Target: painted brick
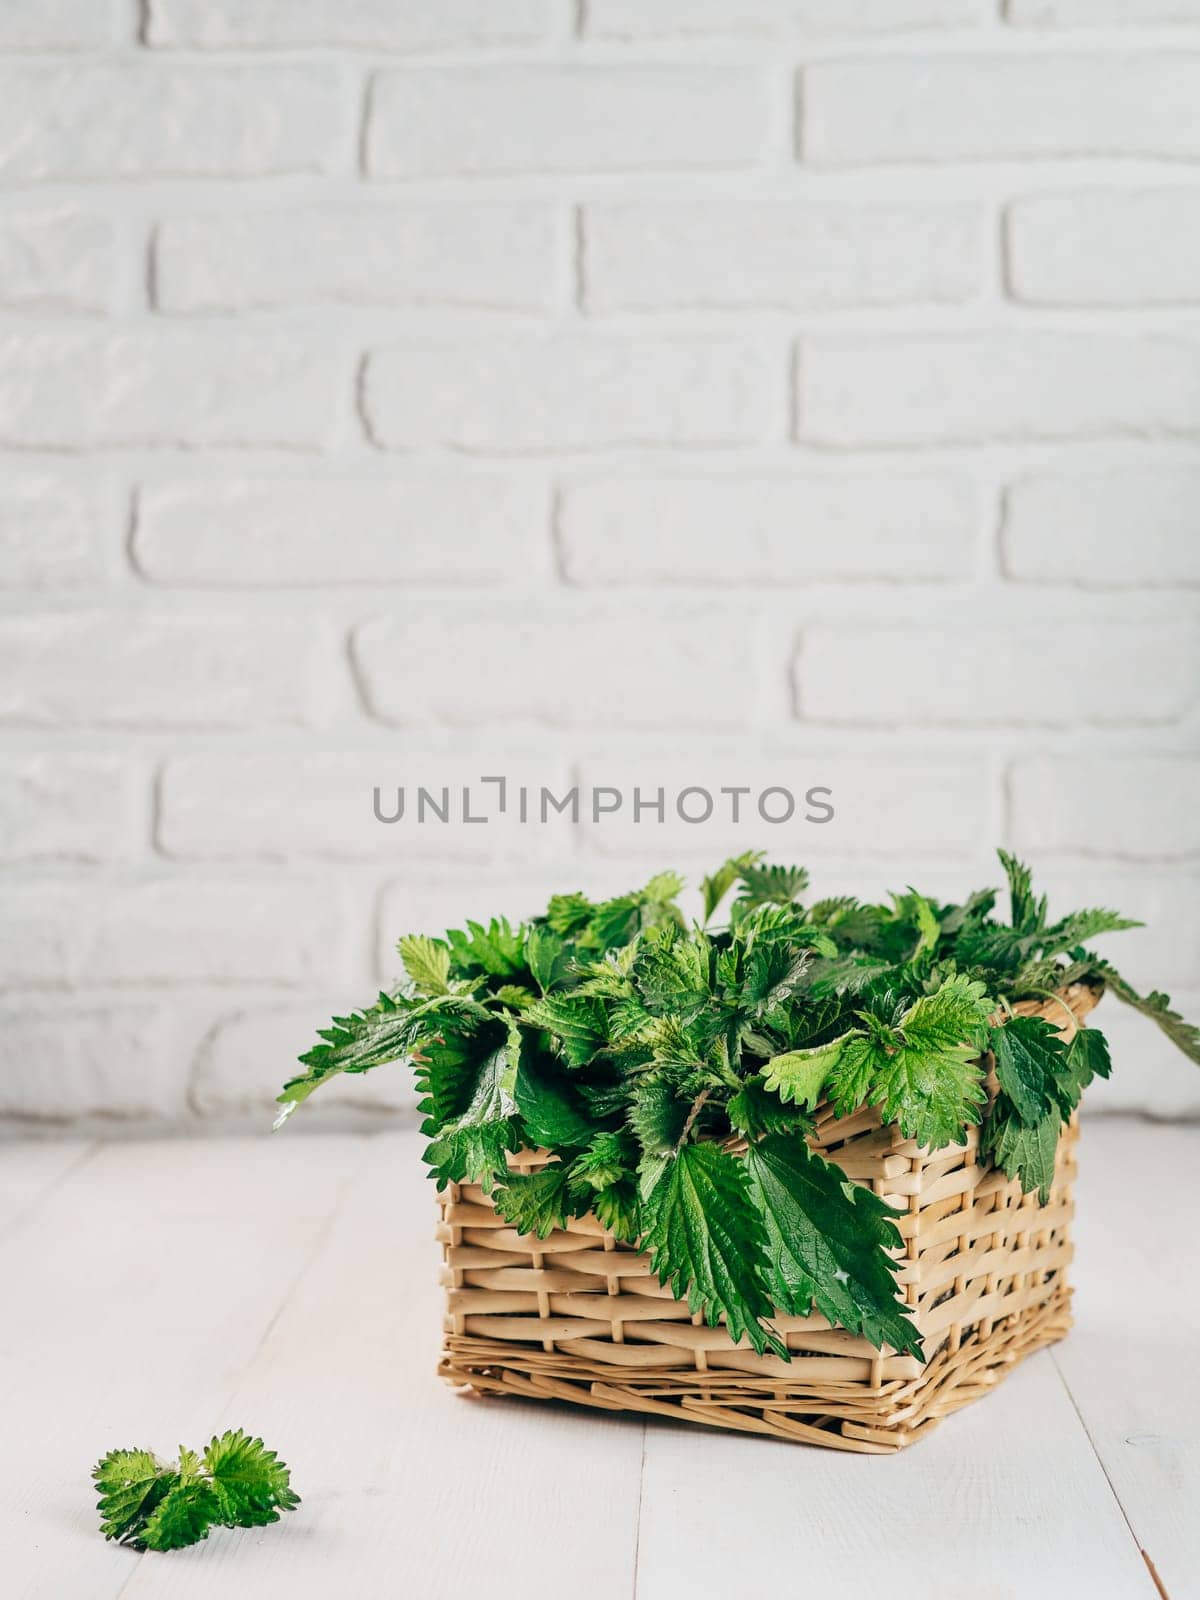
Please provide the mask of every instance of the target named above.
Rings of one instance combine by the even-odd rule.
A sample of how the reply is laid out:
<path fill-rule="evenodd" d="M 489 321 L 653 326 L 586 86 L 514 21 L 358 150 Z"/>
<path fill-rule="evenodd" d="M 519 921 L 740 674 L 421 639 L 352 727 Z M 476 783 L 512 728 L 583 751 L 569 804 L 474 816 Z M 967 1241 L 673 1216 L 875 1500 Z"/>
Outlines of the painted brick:
<path fill-rule="evenodd" d="M 101 48 L 115 41 L 115 7 L 111 0 L 5 0 L 0 10 L 0 50 L 59 51 L 81 51 Z"/>
<path fill-rule="evenodd" d="M 314 46 L 374 47 L 404 52 L 463 49 L 533 42 L 545 36 L 550 16 L 550 0 L 465 0 L 439 0 L 434 6 L 423 0 L 341 0 L 333 8 L 323 0 L 150 0 L 147 40 L 151 45 L 214 48 Z"/>
<path fill-rule="evenodd" d="M 156 304 L 163 310 L 189 312 L 335 303 L 370 306 L 460 305 L 532 311 L 545 310 L 552 304 L 556 272 L 553 220 L 546 206 L 443 206 L 367 212 L 263 213 L 166 219 L 159 229 L 155 251 Z"/>
<path fill-rule="evenodd" d="M 276 1100 L 283 1083 L 299 1069 L 295 1059 L 316 1041 L 316 1029 L 327 1025 L 328 1018 L 364 1003 L 361 993 L 333 997 L 317 996 L 298 1006 L 263 1008 L 227 1013 L 218 1019 L 199 1048 L 187 1099 L 194 1110 L 208 1117 L 253 1117 L 266 1127 L 280 1109 Z M 304 1118 L 356 1111 L 415 1111 L 416 1098 L 411 1069 L 398 1062 L 365 1074 L 357 1074 L 332 1080 L 304 1106 Z"/>
<path fill-rule="evenodd" d="M 94 583 L 103 575 L 104 545 L 109 537 L 110 507 L 102 485 L 69 483 L 60 477 L 10 473 L 0 490 L 0 587 L 76 586 Z"/>
<path fill-rule="evenodd" d="M 401 449 L 440 444 L 474 452 L 572 451 L 659 444 L 728 445 L 760 441 L 770 434 L 776 403 L 783 409 L 783 362 L 749 340 L 714 337 L 612 337 L 564 334 L 547 338 L 464 341 L 422 340 L 382 349 L 369 357 L 364 386 L 364 408 L 372 437 L 382 448 Z"/>
<path fill-rule="evenodd" d="M 132 548 L 138 570 L 158 584 L 205 587 L 413 583 L 490 584 L 537 575 L 548 562 L 544 493 L 528 483 L 495 476 L 420 476 L 379 483 L 353 479 L 255 479 L 154 484 L 140 492 Z"/>
<path fill-rule="evenodd" d="M 352 648 L 370 711 L 385 722 L 403 726 L 439 721 L 459 728 L 525 722 L 561 727 L 662 727 L 705 728 L 742 725 L 754 704 L 757 684 L 747 622 L 728 610 L 664 611 L 660 608 L 569 608 L 560 603 L 549 607 L 523 606 L 514 610 L 459 608 L 453 652 L 445 649 L 446 631 L 443 619 L 425 615 L 373 619 L 358 631 Z M 704 693 L 695 691 L 702 677 Z"/>
<path fill-rule="evenodd" d="M 1011 292 L 1019 300 L 1035 304 L 1132 306 L 1200 302 L 1200 194 L 1193 188 L 1167 187 L 1152 189 L 1051 194 L 1027 197 L 1013 204 L 1007 215 L 1008 276 Z"/>
<path fill-rule="evenodd" d="M 1052 757 L 1032 757 L 1016 762 L 1010 778 L 1013 835 L 1019 848 L 1033 852 L 1047 851 L 1101 857 L 1164 860 L 1200 857 L 1200 759 L 1125 752 L 1120 758 L 1075 753 L 1069 760 Z"/>
<path fill-rule="evenodd" d="M 274 446 L 318 449 L 334 428 L 339 399 L 347 407 L 351 378 L 331 349 L 315 349 L 294 335 L 251 335 L 240 332 L 140 329 L 109 333 L 75 332 L 19 332 L 0 339 L 0 444 L 22 447 L 80 449 L 96 446 Z"/>
<path fill-rule="evenodd" d="M 979 212 L 968 206 L 882 206 L 871 204 L 798 207 L 791 198 L 768 204 L 644 205 L 590 206 L 584 216 L 586 307 L 592 311 L 669 309 L 675 307 L 784 307 L 800 309 L 966 301 L 977 291 L 983 275 L 983 239 Z"/>
<path fill-rule="evenodd" d="M 598 479 L 570 484 L 564 489 L 559 514 L 559 541 L 565 577 L 577 585 L 781 583 L 952 579 L 970 572 L 976 513 L 969 484 L 952 478 L 862 474 L 852 477 L 671 477 Z"/>
<path fill-rule="evenodd" d="M 232 983 L 330 983 L 342 963 L 344 930 L 341 903 L 328 887 L 291 878 L 268 883 L 177 874 L 165 879 L 98 883 L 85 878 L 12 881 L 6 893 L 8 915 L 0 935 L 0 983 L 7 986 Z"/>
<path fill-rule="evenodd" d="M 26 1002 L 0 1010 L 5 1036 L 14 1051 L 0 1080 L 0 1115 L 66 1121 L 81 1117 L 124 1119 L 172 1119 L 184 1114 L 185 1064 L 175 1047 L 168 1012 L 154 1005 L 71 1003 L 69 1027 L 61 1005 L 47 1008 L 42 1001 Z"/>
<path fill-rule="evenodd" d="M 588 0 L 585 15 L 587 33 L 595 36 L 636 39 L 660 36 L 777 32 L 790 30 L 847 33 L 873 33 L 927 26 L 950 27 L 978 22 L 986 12 L 982 0 L 740 0 L 625 0 Z"/>
<path fill-rule="evenodd" d="M 333 171 L 348 155 L 351 106 L 337 68 L 296 63 L 225 66 L 139 62 L 127 64 L 8 66 L 0 70 L 0 177 L 7 181 L 168 176 L 240 176 Z"/>
<path fill-rule="evenodd" d="M 1091 27 L 1128 24 L 1133 25 L 1200 21 L 1200 0 L 1005 0 L 1005 19 L 1016 24 Z"/>
<path fill-rule="evenodd" d="M 1200 155 L 1200 54 L 1120 54 L 1072 57 L 1059 54 L 991 56 L 912 55 L 814 62 L 803 71 L 803 147 L 806 159 L 818 165 L 841 166 L 1061 156 L 1158 156 L 1192 158 Z"/>
<path fill-rule="evenodd" d="M 94 312 L 107 310 L 112 302 L 116 270 L 116 241 L 114 225 L 103 217 L 64 211 L 52 211 L 0 216 L 0 305 L 22 309 L 43 309 Z"/>
<path fill-rule="evenodd" d="M 576 172 L 746 165 L 760 156 L 768 137 L 772 116 L 767 81 L 759 70 L 742 66 L 562 66 L 515 64 L 380 73 L 373 86 L 367 130 L 367 166 L 370 176 L 388 178 L 487 175 L 521 172 Z"/>
<path fill-rule="evenodd" d="M 328 755 L 295 752 L 185 755 L 167 763 L 161 784 L 158 844 L 173 858 L 208 860 L 286 859 L 310 857 L 398 861 L 407 857 L 492 863 L 498 858 L 534 859 L 569 850 L 569 817 L 548 809 L 546 823 L 540 821 L 539 785 L 560 796 L 571 786 L 563 756 L 549 751 L 543 758 L 515 757 L 508 749 L 449 751 L 406 743 L 399 749 L 344 751 Z M 518 790 L 524 785 L 532 797 L 528 822 L 520 823 Z M 498 786 L 481 782 L 484 774 L 503 775 L 508 782 L 501 815 Z M 422 802 L 421 786 L 433 799 Z"/>
<path fill-rule="evenodd" d="M 799 715 L 812 721 L 869 724 L 985 725 L 989 723 L 1066 726 L 1082 723 L 1129 726 L 1172 722 L 1192 706 L 1194 681 L 1200 669 L 1200 633 L 1180 622 L 1137 623 L 1110 621 L 1103 626 L 1076 620 L 1002 623 L 981 618 L 968 626 L 905 624 L 863 626 L 818 624 L 807 630 L 794 669 Z"/>
<path fill-rule="evenodd" d="M 1062 581 L 1088 588 L 1170 587 L 1200 583 L 1200 539 L 1197 535 L 1197 508 L 1200 504 L 1200 471 L 1181 467 L 1126 467 L 1103 472 L 1037 475 L 1014 482 L 1006 491 L 1002 535 L 1002 559 L 1007 575 L 1028 582 Z"/>
<path fill-rule="evenodd" d="M 136 774 L 115 755 L 48 753 L 0 755 L 0 857 L 8 861 L 47 859 L 101 861 L 129 854 L 134 845 L 137 797 Z"/>
<path fill-rule="evenodd" d="M 835 445 L 966 443 L 991 439 L 1070 439 L 1151 434 L 1200 435 L 1200 344 L 1166 336 L 1125 336 L 1113 333 L 1006 332 L 1002 333 L 816 337 L 804 342 L 799 365 L 799 434 L 802 439 Z"/>
<path fill-rule="evenodd" d="M 0 619 L 0 723 L 20 725 L 182 728 L 257 725 L 304 722 L 310 713 L 319 663 L 311 624 L 266 616 L 89 612 L 12 615 Z"/>

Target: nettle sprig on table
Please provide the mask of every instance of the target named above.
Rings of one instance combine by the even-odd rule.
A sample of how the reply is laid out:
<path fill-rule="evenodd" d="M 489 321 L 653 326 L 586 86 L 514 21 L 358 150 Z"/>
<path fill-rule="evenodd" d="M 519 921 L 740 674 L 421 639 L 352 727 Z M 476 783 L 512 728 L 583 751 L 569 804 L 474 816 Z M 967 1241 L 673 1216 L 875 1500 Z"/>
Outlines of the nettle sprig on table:
<path fill-rule="evenodd" d="M 336 1019 L 283 1090 L 281 1120 L 330 1077 L 407 1059 L 417 1071 L 430 1171 L 437 1183 L 480 1183 L 513 1228 L 539 1237 L 590 1212 L 619 1240 L 648 1250 L 657 1278 L 712 1323 L 724 1316 L 731 1336 L 789 1359 L 770 1316 L 820 1314 L 875 1344 L 921 1356 L 920 1340 L 896 1297 L 897 1212 L 808 1146 L 814 1111 L 825 1101 L 842 1117 L 868 1105 L 922 1147 L 957 1145 L 980 1123 L 979 1155 L 1046 1201 L 1059 1134 L 1091 1079 L 1110 1075 L 1109 1047 L 1096 1028 L 1080 1029 L 1067 1045 L 1050 1021 L 1013 1012 L 1020 1000 L 1052 1001 L 1079 983 L 1112 992 L 1153 1019 L 1192 1059 L 1200 1063 L 1200 1031 L 1181 1020 L 1164 994 L 1139 995 L 1085 943 L 1099 934 L 1139 925 L 1109 910 L 1083 910 L 1052 921 L 1024 865 L 1001 851 L 1012 904 L 1007 922 L 994 915 L 997 891 L 981 890 L 959 905 L 943 905 L 912 890 L 876 905 L 848 897 L 801 902 L 809 881 L 804 868 L 763 865 L 757 852 L 728 861 L 702 884 L 704 924 L 688 927 L 677 903 L 683 880 L 664 872 L 636 892 L 596 904 L 579 893 L 554 896 L 544 914 L 513 928 L 506 919 L 398 941 L 409 982 L 365 1011 Z M 540 1170 L 512 1171 L 507 1157 L 525 1147 L 547 1152 Z M 736 891 L 725 926 L 710 926 L 730 891 Z"/>

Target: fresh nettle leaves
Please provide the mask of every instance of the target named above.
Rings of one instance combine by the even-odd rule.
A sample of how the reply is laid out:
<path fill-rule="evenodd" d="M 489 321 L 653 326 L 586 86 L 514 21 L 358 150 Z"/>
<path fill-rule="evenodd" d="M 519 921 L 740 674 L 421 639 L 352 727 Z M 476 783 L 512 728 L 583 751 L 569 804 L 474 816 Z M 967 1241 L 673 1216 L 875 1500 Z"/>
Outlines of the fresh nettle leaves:
<path fill-rule="evenodd" d="M 998 891 L 986 888 L 951 906 L 910 889 L 878 905 L 847 897 L 807 900 L 808 876 L 802 868 L 766 865 L 757 851 L 727 861 L 701 883 L 702 925 L 689 925 L 677 902 L 683 880 L 665 872 L 634 892 L 596 903 L 578 892 L 559 895 L 529 923 L 471 922 L 439 939 L 409 934 L 397 947 L 407 980 L 363 1011 L 334 1019 L 281 1093 L 284 1117 L 325 1081 L 399 1059 L 414 1068 L 434 1181 L 482 1185 L 510 1226 L 539 1237 L 589 1212 L 621 1240 L 646 1248 L 659 1279 L 698 1313 L 759 1350 L 790 1359 L 773 1317 L 817 1313 L 883 1347 L 920 1354 L 920 1342 L 895 1293 L 899 1237 L 893 1212 L 809 1144 L 819 1106 L 845 1117 L 867 1107 L 925 1148 L 962 1144 L 978 1123 L 980 1156 L 1047 1201 L 1061 1129 L 1092 1078 L 1109 1076 L 1109 1049 L 1096 1029 L 1075 1031 L 1066 999 L 1073 984 L 1106 989 L 1156 1022 L 1190 1058 L 1200 1063 L 1200 1031 L 1183 1021 L 1163 994 L 1139 995 L 1086 941 L 1135 924 L 1105 908 L 1052 918 L 1025 865 L 1002 852 L 1010 914 L 997 915 Z M 208 1503 L 181 1464 L 176 1511 L 181 1528 Z M 138 1504 L 136 1461 L 119 1504 Z"/>
<path fill-rule="evenodd" d="M 259 1440 L 238 1429 L 213 1438 L 200 1455 L 181 1446 L 177 1462 L 169 1465 L 144 1449 L 113 1449 L 97 1463 L 92 1475 L 97 1488 L 101 1529 L 105 1537 L 139 1550 L 164 1551 L 188 1546 L 206 1538 L 211 1527 L 259 1527 L 278 1521 L 281 1512 L 295 1509 L 301 1498 L 291 1489 L 289 1468 Z"/>

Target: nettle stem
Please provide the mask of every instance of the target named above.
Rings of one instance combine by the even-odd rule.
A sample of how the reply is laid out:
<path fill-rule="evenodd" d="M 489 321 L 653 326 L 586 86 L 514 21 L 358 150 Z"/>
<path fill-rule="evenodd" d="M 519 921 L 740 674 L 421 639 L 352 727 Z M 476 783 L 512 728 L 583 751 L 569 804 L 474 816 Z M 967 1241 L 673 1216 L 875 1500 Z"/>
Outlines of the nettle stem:
<path fill-rule="evenodd" d="M 695 1099 L 689 1111 L 679 1138 L 676 1149 L 680 1149 L 686 1143 L 693 1126 L 711 1091 L 706 1086 Z"/>

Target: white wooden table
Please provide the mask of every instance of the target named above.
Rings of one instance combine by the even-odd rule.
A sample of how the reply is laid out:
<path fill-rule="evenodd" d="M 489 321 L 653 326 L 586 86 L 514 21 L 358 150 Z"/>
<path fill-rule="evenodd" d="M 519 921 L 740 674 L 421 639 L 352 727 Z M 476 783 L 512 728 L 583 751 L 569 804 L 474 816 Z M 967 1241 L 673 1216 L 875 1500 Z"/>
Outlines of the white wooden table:
<path fill-rule="evenodd" d="M 313 1137 L 291 1129 L 269 1140 L 0 1145 L 0 1418 L 0 1594 L 62 1600 L 387 1596 L 674 1600 L 681 1596 L 886 1596 L 888 1600 L 1113 1600 L 1200 1596 L 1200 1383 L 1193 1178 L 1200 1163 L 1200 1130 L 1094 1119 L 1083 1131 L 1075 1332 L 907 1453 L 879 1459 L 545 1405 L 456 1397 L 433 1377 L 440 1317 L 432 1204 L 415 1134 Z M 143 1444 L 162 1453 L 239 1424 L 260 1434 L 288 1460 L 304 1505 L 267 1530 L 223 1532 L 185 1553 L 139 1555 L 105 1543 L 97 1532 L 89 1467 L 110 1446 Z"/>

